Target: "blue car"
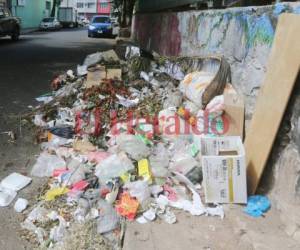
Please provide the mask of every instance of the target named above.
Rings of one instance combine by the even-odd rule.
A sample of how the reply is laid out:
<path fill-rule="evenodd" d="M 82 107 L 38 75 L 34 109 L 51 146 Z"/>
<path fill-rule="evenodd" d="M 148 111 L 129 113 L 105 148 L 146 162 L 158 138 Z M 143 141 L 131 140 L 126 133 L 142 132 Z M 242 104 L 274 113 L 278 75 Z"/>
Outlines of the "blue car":
<path fill-rule="evenodd" d="M 111 20 L 109 16 L 105 16 L 101 15 L 103 16 L 94 16 L 91 21 L 88 30 L 88 37 L 95 37 L 112 36 L 113 34 L 113 26 Z"/>

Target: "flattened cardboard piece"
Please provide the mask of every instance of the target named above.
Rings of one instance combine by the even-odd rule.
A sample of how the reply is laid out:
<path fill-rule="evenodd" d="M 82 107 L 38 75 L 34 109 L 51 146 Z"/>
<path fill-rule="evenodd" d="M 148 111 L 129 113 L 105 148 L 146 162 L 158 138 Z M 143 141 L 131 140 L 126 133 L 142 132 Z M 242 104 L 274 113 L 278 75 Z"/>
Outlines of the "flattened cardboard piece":
<path fill-rule="evenodd" d="M 300 16 L 295 14 L 289 14 L 285 13 L 280 15 L 268 64 L 266 75 L 256 102 L 256 107 L 245 141 L 245 147 L 247 154 L 247 163 L 248 189 L 251 194 L 255 193 L 271 151 L 280 125 L 296 81 L 300 66 L 300 48 L 299 44 L 300 36 Z"/>
<path fill-rule="evenodd" d="M 86 88 L 89 88 L 95 86 L 99 86 L 102 80 L 106 78 L 106 70 L 104 66 L 96 65 L 98 66 L 88 69 L 87 79 L 85 84 Z"/>
<path fill-rule="evenodd" d="M 235 94 L 226 94 L 225 92 L 224 97 L 225 110 L 223 118 L 228 124 L 228 130 L 226 131 L 225 136 L 240 136 L 243 141 L 244 131 L 245 107 L 244 100 L 242 96 Z"/>
<path fill-rule="evenodd" d="M 120 69 L 107 69 L 106 74 L 106 78 L 109 79 L 121 80 L 122 78 L 122 70 Z"/>

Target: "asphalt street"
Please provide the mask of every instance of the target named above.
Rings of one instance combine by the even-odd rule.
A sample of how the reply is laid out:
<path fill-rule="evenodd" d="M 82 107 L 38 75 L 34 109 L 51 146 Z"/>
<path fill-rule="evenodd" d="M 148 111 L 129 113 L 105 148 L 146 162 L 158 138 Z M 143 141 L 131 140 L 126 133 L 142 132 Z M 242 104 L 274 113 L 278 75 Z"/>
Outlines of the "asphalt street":
<path fill-rule="evenodd" d="M 88 38 L 86 28 L 72 29 L 53 32 L 37 32 L 21 36 L 20 41 L 16 42 L 11 42 L 9 38 L 0 38 L 0 113 L 14 113 L 26 110 L 27 106 L 34 104 L 34 98 L 50 91 L 50 84 L 51 80 L 55 74 L 63 72 L 69 69 L 76 69 L 77 64 L 81 64 L 86 55 L 98 51 L 109 49 L 114 45 L 114 40 L 110 39 L 98 39 Z"/>

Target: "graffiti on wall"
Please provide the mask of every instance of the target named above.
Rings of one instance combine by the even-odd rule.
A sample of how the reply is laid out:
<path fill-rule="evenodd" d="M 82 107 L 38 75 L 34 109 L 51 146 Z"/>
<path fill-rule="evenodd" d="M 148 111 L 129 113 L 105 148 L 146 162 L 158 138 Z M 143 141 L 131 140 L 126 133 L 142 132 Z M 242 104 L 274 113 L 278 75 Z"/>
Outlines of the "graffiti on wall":
<path fill-rule="evenodd" d="M 240 44 L 235 44 L 233 46 L 244 45 L 246 50 L 247 50 L 259 44 L 263 44 L 270 47 L 274 38 L 275 30 L 269 15 L 265 14 L 257 16 L 246 12 L 240 12 L 236 13 L 230 12 L 212 12 L 206 13 L 194 14 L 187 18 L 187 29 L 188 31 L 185 37 L 192 47 L 213 52 L 217 51 L 226 43 L 226 39 L 230 39 L 232 43 L 236 43 L 240 42 Z"/>
<path fill-rule="evenodd" d="M 136 16 L 134 38 L 139 42 L 141 46 L 147 49 L 152 49 L 164 55 L 177 55 L 186 50 L 194 50 L 200 53 L 206 52 L 215 53 L 224 51 L 229 47 L 234 46 L 236 51 L 239 46 L 242 51 L 243 57 L 247 55 L 250 49 L 256 46 L 263 45 L 270 49 L 274 37 L 278 16 L 282 13 L 287 12 L 300 13 L 300 5 L 292 7 L 287 4 L 280 3 L 270 7 L 270 6 L 258 8 L 236 8 L 224 10 L 212 11 L 200 11 L 172 13 L 141 14 Z"/>

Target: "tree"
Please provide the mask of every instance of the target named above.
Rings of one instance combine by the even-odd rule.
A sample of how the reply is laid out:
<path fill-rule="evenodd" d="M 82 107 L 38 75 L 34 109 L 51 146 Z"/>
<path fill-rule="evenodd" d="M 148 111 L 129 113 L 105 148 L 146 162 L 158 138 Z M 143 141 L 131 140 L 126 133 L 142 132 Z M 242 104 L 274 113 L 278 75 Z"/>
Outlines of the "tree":
<path fill-rule="evenodd" d="M 118 11 L 118 17 L 121 27 L 125 27 L 131 25 L 133 14 L 134 8 L 136 1 L 137 0 L 113 0 L 113 8 Z"/>
<path fill-rule="evenodd" d="M 55 17 L 56 13 L 56 8 L 61 4 L 61 0 L 53 0 L 53 4 L 51 12 L 51 16 L 50 14 L 51 17 Z"/>

